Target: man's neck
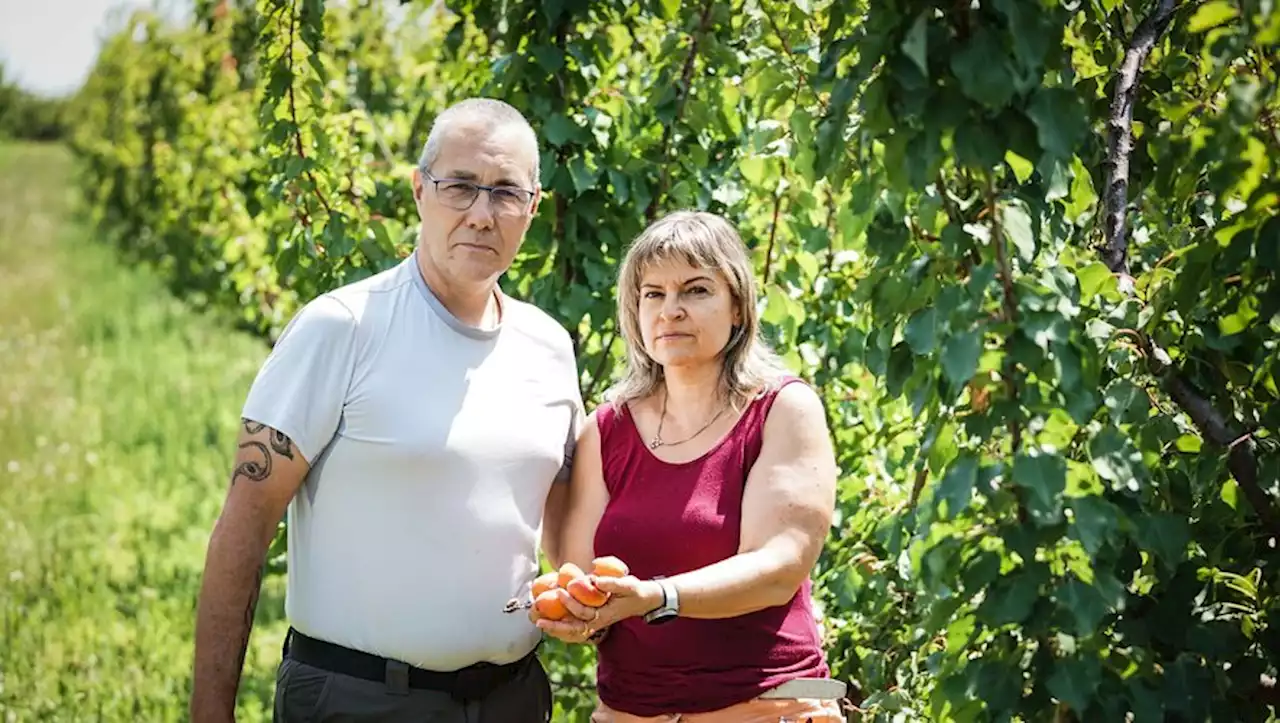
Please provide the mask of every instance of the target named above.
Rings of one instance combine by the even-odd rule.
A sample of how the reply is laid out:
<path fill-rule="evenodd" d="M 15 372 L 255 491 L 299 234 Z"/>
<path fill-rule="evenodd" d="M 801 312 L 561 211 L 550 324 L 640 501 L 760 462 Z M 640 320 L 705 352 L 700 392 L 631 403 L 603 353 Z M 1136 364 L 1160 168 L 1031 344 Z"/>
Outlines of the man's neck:
<path fill-rule="evenodd" d="M 682 427 L 699 427 L 718 412 L 725 402 L 721 381 L 723 370 L 719 359 L 706 364 L 688 367 L 670 367 L 664 370 L 667 415 L 669 420 L 674 420 Z"/>
<path fill-rule="evenodd" d="M 496 284 L 491 282 L 485 283 L 463 284 L 451 283 L 420 251 L 416 258 L 418 266 L 424 280 L 432 293 L 448 311 L 465 324 L 486 329 L 496 327 L 500 316 L 500 305 L 497 298 Z"/>

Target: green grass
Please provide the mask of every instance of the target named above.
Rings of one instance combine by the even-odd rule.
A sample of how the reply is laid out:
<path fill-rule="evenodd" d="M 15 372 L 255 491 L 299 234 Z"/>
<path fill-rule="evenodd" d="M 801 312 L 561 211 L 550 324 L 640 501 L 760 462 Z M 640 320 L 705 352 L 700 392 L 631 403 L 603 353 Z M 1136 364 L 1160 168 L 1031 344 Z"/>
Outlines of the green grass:
<path fill-rule="evenodd" d="M 262 342 L 196 313 L 171 297 L 160 279 L 142 269 L 128 269 L 75 218 L 72 161 L 57 147 L 0 145 L 0 721 L 185 721 L 191 673 L 194 614 L 207 537 L 223 500 L 240 404 L 266 349 Z M 283 577 L 275 577 L 263 591 L 241 691 L 239 721 L 268 720 L 283 622 Z"/>

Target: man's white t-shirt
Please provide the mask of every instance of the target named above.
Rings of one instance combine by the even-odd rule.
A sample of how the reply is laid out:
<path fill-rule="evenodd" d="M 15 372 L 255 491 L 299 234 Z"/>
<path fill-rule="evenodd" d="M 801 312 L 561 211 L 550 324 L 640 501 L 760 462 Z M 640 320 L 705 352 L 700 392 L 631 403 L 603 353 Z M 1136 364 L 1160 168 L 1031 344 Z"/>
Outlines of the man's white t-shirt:
<path fill-rule="evenodd" d="M 292 319 L 261 368 L 244 405 L 243 416 L 286 433 L 313 467 L 288 509 L 286 612 L 293 626 L 307 635 L 432 670 L 454 670 L 476 662 L 511 663 L 533 649 L 541 635 L 524 614 L 501 611 L 508 599 L 527 592 L 537 571 L 543 504 L 554 481 L 564 481 L 583 413 L 572 343 L 567 333 L 551 316 L 531 305 L 502 295 L 500 327 L 488 331 L 462 323 L 443 306 L 424 282 L 414 254 L 390 270 L 315 298 Z"/>

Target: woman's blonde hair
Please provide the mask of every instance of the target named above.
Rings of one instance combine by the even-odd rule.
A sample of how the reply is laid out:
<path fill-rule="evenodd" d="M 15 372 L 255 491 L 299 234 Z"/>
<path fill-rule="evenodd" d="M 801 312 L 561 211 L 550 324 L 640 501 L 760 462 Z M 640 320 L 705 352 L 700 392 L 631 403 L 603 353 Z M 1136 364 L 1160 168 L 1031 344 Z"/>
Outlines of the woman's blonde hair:
<path fill-rule="evenodd" d="M 622 378 L 606 394 L 617 405 L 648 396 L 659 390 L 664 378 L 663 367 L 645 352 L 639 321 L 640 286 L 644 272 L 651 265 L 673 259 L 683 260 L 696 268 L 718 270 L 724 274 L 739 314 L 739 321 L 722 353 L 721 389 L 734 405 L 745 402 L 752 394 L 775 385 L 790 373 L 778 356 L 759 335 L 759 317 L 757 311 L 757 287 L 747 251 L 737 231 L 726 219 L 712 213 L 686 210 L 670 213 L 650 224 L 630 246 L 619 271 L 617 293 L 617 319 L 626 348 L 626 364 Z"/>

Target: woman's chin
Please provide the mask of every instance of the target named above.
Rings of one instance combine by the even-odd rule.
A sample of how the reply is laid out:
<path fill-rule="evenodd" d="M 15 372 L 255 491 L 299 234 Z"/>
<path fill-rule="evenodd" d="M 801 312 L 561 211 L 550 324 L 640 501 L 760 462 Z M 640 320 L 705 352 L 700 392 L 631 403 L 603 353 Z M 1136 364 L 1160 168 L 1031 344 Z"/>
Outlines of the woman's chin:
<path fill-rule="evenodd" d="M 666 370 L 691 370 L 718 363 L 715 358 L 691 353 L 665 353 L 652 357 Z"/>

